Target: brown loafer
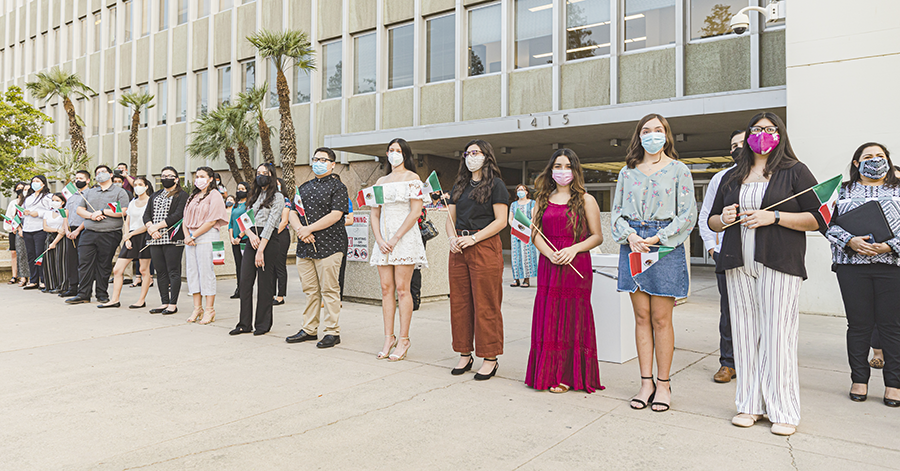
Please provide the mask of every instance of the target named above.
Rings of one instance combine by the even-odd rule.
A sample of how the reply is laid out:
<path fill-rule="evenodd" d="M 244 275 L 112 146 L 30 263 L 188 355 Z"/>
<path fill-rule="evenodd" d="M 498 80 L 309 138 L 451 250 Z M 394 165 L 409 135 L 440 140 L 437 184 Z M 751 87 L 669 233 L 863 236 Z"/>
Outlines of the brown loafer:
<path fill-rule="evenodd" d="M 728 383 L 736 377 L 736 373 L 735 369 L 726 366 L 722 366 L 713 377 L 714 381 L 718 383 Z"/>

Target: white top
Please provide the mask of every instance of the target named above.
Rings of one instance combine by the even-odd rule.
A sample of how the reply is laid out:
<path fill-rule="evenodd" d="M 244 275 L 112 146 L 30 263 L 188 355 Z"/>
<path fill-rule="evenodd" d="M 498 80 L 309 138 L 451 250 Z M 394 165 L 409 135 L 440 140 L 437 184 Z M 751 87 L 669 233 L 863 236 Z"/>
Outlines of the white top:
<path fill-rule="evenodd" d="M 16 212 L 15 207 L 17 203 L 18 199 L 14 197 L 9 203 L 5 215 L 13 219 Z M 12 232 L 12 228 L 6 220 L 4 219 L 3 223 L 3 227 L 6 232 Z"/>
<path fill-rule="evenodd" d="M 386 242 L 392 238 L 411 211 L 411 200 L 423 198 L 422 182 L 418 180 L 394 182 L 382 184 L 384 204 L 380 205 L 380 226 L 382 237 Z M 428 266 L 424 245 L 418 225 L 414 223 L 412 227 L 401 237 L 392 251 L 386 255 L 382 253 L 376 241 L 371 250 L 370 265 L 374 266 L 395 265 L 415 265 L 419 268 Z"/>
<path fill-rule="evenodd" d="M 708 225 L 708 220 L 717 192 L 722 180 L 723 176 L 734 167 L 733 166 L 725 170 L 718 172 L 714 175 L 707 188 L 700 212 L 698 224 L 701 238 L 704 243 L 704 247 L 707 252 L 712 248 L 716 254 L 720 252 L 723 234 L 718 233 L 711 230 Z"/>
<path fill-rule="evenodd" d="M 129 219 L 129 231 L 135 231 L 144 225 L 143 220 L 144 213 L 147 207 L 146 201 L 142 206 L 138 206 L 139 199 L 135 197 L 129 204 L 126 213 Z"/>
<path fill-rule="evenodd" d="M 742 210 L 758 210 L 762 208 L 762 202 L 769 182 L 752 182 L 742 184 L 739 199 L 739 206 Z M 749 267 L 752 262 L 755 261 L 755 233 L 756 229 L 750 229 L 745 226 L 741 225 L 742 249 L 742 254 L 745 267 Z"/>
<path fill-rule="evenodd" d="M 61 229 L 65 220 L 60 214 L 58 210 L 53 210 L 45 213 L 43 219 L 50 228 L 57 230 Z"/>
<path fill-rule="evenodd" d="M 56 211 L 50 206 L 52 199 L 52 195 L 48 193 L 41 195 L 41 193 L 33 193 L 25 199 L 23 206 L 27 211 L 37 211 L 39 217 L 33 217 L 26 214 L 23 219 L 23 232 L 34 232 L 43 231 L 43 218 L 47 211 Z"/>

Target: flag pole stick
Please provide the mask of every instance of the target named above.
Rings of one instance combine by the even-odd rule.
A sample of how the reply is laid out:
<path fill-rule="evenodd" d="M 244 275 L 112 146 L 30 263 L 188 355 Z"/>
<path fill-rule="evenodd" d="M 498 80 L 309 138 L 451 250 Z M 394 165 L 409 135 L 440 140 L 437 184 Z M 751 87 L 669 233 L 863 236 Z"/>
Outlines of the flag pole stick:
<path fill-rule="evenodd" d="M 767 211 L 783 203 L 799 196 L 812 190 L 816 186 L 813 186 L 794 195 L 784 199 L 765 208 L 761 211 Z M 724 226 L 723 225 L 723 230 L 741 222 L 741 218 L 737 220 Z"/>
<path fill-rule="evenodd" d="M 448 218 L 450 219 L 454 232 L 454 237 L 459 237 L 456 231 L 455 226 L 455 220 L 454 222 L 451 213 L 450 215 L 449 204 L 450 206 L 449 201 L 447 201 L 444 195 L 443 191 L 441 191 L 441 201 L 444 202 L 447 208 L 448 212 Z"/>
<path fill-rule="evenodd" d="M 308 218 L 305 213 L 305 208 L 304 210 L 304 218 L 306 221 L 306 225 L 307 227 L 310 225 L 308 221 Z M 312 244 L 313 248 L 314 246 L 314 251 L 317 252 L 317 249 L 314 241 Z"/>
<path fill-rule="evenodd" d="M 556 252 L 559 251 L 540 230 L 533 223 L 530 228 L 544 239 L 543 240 Z M 580 278 L 584 279 L 583 275 L 573 266 L 571 262 L 567 264 L 576 272 Z"/>

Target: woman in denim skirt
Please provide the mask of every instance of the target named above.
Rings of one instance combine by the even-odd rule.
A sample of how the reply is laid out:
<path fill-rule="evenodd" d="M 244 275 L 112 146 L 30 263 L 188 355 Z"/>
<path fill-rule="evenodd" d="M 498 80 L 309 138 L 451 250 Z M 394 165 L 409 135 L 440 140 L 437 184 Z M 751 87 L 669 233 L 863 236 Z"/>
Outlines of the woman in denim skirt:
<path fill-rule="evenodd" d="M 630 292 L 635 318 L 635 333 L 641 377 L 641 389 L 631 402 L 632 409 L 645 409 L 649 403 L 655 413 L 669 410 L 671 394 L 669 376 L 674 350 L 674 335 L 672 313 L 676 299 L 687 297 L 689 283 L 684 242 L 689 236 L 697 217 L 691 174 L 687 166 L 677 160 L 673 135 L 666 119 L 658 114 L 650 114 L 641 119 L 634 132 L 626 158 L 626 165 L 619 173 L 612 211 L 612 235 L 621 246 L 619 258 L 618 291 Z M 654 384 L 652 375 L 654 348 L 656 355 L 658 384 Z"/>

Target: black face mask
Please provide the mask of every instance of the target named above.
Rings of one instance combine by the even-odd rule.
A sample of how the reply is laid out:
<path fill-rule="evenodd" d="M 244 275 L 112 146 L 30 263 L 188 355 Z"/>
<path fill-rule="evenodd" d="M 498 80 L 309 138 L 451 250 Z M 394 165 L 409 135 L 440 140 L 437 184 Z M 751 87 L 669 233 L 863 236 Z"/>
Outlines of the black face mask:
<path fill-rule="evenodd" d="M 742 147 L 736 147 L 731 153 L 732 158 L 736 163 L 739 159 L 742 151 Z"/>
<path fill-rule="evenodd" d="M 16 189 L 15 191 L 17 195 L 21 195 L 23 193 L 24 189 L 20 188 L 21 189 Z"/>
<path fill-rule="evenodd" d="M 269 176 L 267 175 L 257 175 L 256 178 L 256 182 L 259 187 L 265 187 L 269 184 L 270 180 Z"/>
<path fill-rule="evenodd" d="M 175 179 L 169 178 L 165 178 L 160 180 L 163 187 L 167 189 L 171 188 L 176 185 L 177 180 Z"/>
<path fill-rule="evenodd" d="M 75 185 L 78 189 L 82 189 L 86 187 L 87 186 L 87 182 L 85 181 L 77 181 L 76 180 Z"/>
<path fill-rule="evenodd" d="M 248 192 L 246 191 L 237 191 L 236 193 L 236 197 L 240 200 L 247 198 L 248 194 Z"/>

